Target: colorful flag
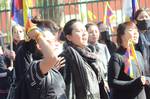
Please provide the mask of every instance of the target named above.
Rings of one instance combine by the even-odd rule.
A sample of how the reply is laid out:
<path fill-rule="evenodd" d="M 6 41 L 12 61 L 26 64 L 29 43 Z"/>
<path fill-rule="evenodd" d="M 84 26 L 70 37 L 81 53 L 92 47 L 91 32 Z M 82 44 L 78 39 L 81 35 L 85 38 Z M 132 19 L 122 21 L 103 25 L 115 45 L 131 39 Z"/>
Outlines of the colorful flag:
<path fill-rule="evenodd" d="M 135 52 L 134 45 L 131 41 L 129 44 L 129 47 L 125 54 L 124 58 L 125 66 L 124 72 L 130 76 L 132 78 L 134 78 L 133 67 L 131 62 L 134 62 L 137 66 L 138 72 L 141 74 L 138 62 L 137 61 L 137 57 Z"/>
<path fill-rule="evenodd" d="M 138 4 L 138 0 L 124 0 L 123 3 L 123 12 L 125 17 L 125 21 L 133 20 L 134 19 L 134 15 L 135 11 L 139 8 Z"/>
<path fill-rule="evenodd" d="M 32 23 L 32 21 L 28 19 L 27 18 L 27 22 L 25 26 L 26 33 L 31 32 L 29 31 L 33 31 L 32 30 L 37 28 L 36 24 Z"/>
<path fill-rule="evenodd" d="M 106 2 L 105 10 L 104 15 L 104 19 L 103 20 L 104 24 L 109 25 L 112 31 L 113 31 L 112 24 L 113 22 L 116 18 L 111 7 L 110 6 L 108 2 Z"/>
<path fill-rule="evenodd" d="M 132 15 L 131 19 L 134 20 L 134 16 L 135 12 L 139 9 L 138 1 L 136 0 L 132 0 Z"/>
<path fill-rule="evenodd" d="M 87 14 L 88 12 L 88 18 L 92 21 L 96 19 L 96 17 L 93 13 L 92 11 L 88 10 Z"/>
<path fill-rule="evenodd" d="M 125 67 L 124 72 L 132 78 L 134 77 L 133 70 L 133 68 L 131 62 L 130 52 L 128 50 L 125 54 L 124 59 L 125 63 Z"/>
<path fill-rule="evenodd" d="M 28 5 L 31 5 L 31 0 L 13 0 L 12 3 L 12 15 L 11 16 L 14 21 L 19 24 L 23 26 L 26 24 L 27 18 L 31 18 L 31 13 L 30 13 Z"/>
<path fill-rule="evenodd" d="M 29 5 L 31 5 L 31 0 L 23 0 L 23 14 L 24 22 L 24 26 L 25 26 L 28 18 L 31 18 L 31 13 L 29 9 Z"/>

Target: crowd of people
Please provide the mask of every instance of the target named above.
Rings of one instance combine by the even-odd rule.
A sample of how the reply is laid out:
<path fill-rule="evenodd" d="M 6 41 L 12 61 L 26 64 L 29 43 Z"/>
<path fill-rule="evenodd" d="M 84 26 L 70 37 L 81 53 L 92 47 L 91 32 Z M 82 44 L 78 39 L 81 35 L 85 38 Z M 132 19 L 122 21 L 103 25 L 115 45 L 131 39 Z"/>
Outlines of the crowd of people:
<path fill-rule="evenodd" d="M 117 42 L 114 42 L 111 38 L 110 34 L 110 30 L 107 25 L 102 22 L 94 23 L 95 22 L 90 22 L 85 25 L 81 20 L 76 19 L 72 19 L 67 22 L 63 28 L 60 28 L 54 21 L 45 19 L 40 19 L 39 17 L 35 17 L 28 21 L 25 27 L 18 25 L 13 26 L 12 29 L 13 43 L 4 48 L 0 48 L 0 99 L 150 99 L 150 16 L 146 9 L 140 8 L 135 13 L 134 21 L 128 21 L 120 23 L 117 28 L 116 34 Z"/>

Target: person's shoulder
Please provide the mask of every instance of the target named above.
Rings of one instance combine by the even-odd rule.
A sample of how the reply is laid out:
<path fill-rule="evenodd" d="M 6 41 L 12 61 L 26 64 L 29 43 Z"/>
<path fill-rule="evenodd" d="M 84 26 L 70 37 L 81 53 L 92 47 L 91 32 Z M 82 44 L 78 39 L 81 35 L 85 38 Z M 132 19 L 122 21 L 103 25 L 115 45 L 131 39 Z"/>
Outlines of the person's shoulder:
<path fill-rule="evenodd" d="M 135 49 L 136 54 L 141 54 L 140 51 L 136 50 Z"/>
<path fill-rule="evenodd" d="M 69 56 L 69 50 L 72 48 L 68 46 L 69 47 L 65 47 L 67 48 L 61 52 L 58 56 L 62 57 L 66 57 Z"/>
<path fill-rule="evenodd" d="M 101 43 L 97 43 L 98 46 L 101 47 L 106 47 L 106 44 Z"/>
<path fill-rule="evenodd" d="M 123 57 L 124 56 L 119 53 L 116 52 L 111 55 L 111 59 L 120 60 L 122 60 Z"/>
<path fill-rule="evenodd" d="M 104 50 L 107 48 L 106 44 L 101 43 L 97 43 L 97 47 L 98 45 L 99 49 Z"/>
<path fill-rule="evenodd" d="M 142 57 L 142 55 L 140 51 L 136 50 L 135 53 L 136 51 L 136 56 L 138 57 Z"/>
<path fill-rule="evenodd" d="M 65 57 L 66 53 L 66 50 L 64 50 L 57 56 L 61 57 Z"/>

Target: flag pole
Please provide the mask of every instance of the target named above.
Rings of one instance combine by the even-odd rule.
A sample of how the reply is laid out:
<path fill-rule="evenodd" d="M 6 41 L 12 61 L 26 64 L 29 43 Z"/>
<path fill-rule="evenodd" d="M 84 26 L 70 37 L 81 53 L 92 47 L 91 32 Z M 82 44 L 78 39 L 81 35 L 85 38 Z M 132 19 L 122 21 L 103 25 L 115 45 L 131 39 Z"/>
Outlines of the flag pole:
<path fill-rule="evenodd" d="M 13 49 L 13 40 L 12 27 L 12 21 L 11 17 L 12 13 L 12 4 L 13 0 L 11 0 L 10 3 L 10 50 L 12 53 Z M 11 64 L 9 69 L 12 70 L 13 68 L 13 59 L 10 60 Z"/>

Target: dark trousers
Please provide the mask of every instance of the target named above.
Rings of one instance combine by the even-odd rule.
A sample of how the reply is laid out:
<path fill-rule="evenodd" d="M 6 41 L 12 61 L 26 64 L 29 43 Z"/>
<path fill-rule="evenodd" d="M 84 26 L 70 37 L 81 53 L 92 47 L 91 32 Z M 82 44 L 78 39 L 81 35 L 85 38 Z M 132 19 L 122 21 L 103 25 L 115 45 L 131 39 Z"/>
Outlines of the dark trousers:
<path fill-rule="evenodd" d="M 145 89 L 147 99 L 150 99 L 150 86 L 146 86 Z"/>

